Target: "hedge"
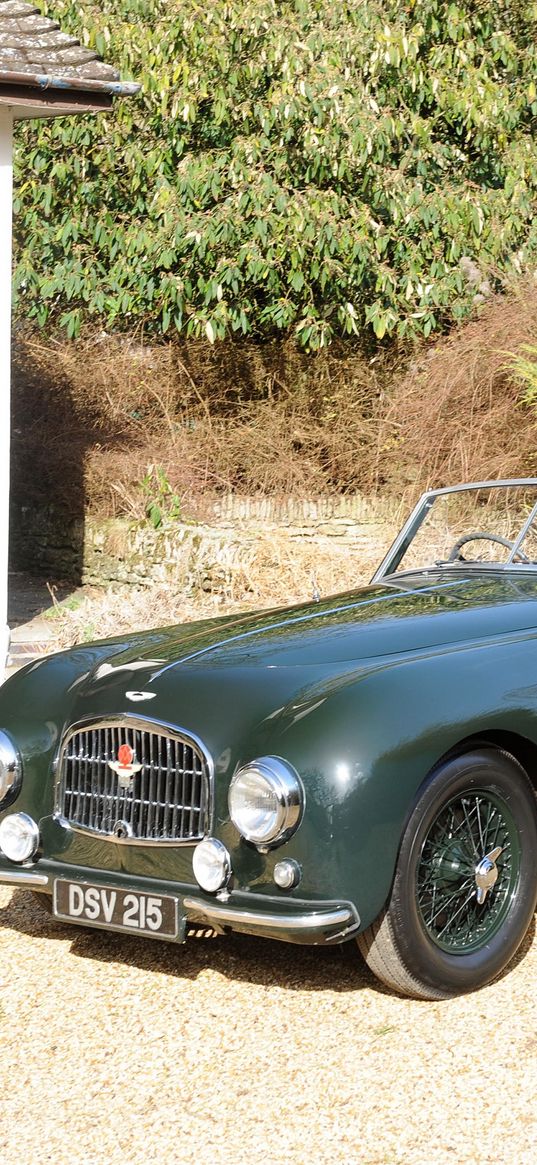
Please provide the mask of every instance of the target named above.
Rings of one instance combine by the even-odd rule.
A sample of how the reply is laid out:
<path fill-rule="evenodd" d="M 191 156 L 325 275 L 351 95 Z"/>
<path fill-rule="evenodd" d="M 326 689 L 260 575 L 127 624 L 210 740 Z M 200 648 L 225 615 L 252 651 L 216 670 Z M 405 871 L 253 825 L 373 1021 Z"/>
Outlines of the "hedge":
<path fill-rule="evenodd" d="M 18 316 L 49 328 L 61 325 L 71 337 L 87 326 L 161 334 L 267 337 L 283 331 L 314 350 L 335 337 L 373 332 L 376 338 L 425 336 L 463 318 L 491 285 L 533 262 L 537 247 L 537 153 L 534 136 L 537 113 L 537 6 L 524 0 L 405 0 L 228 0 L 216 0 L 208 7 L 193 0 L 102 0 L 97 4 L 55 0 L 40 7 L 144 87 L 139 97 L 118 102 L 111 113 L 27 124 L 18 129 L 16 176 L 16 300 Z"/>

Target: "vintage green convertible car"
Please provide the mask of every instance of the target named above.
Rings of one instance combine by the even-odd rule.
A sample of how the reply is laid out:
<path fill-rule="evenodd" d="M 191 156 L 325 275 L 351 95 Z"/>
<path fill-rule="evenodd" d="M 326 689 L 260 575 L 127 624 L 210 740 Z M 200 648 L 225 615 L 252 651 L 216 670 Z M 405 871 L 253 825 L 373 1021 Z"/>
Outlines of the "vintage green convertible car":
<path fill-rule="evenodd" d="M 537 898 L 537 479 L 456 487 L 424 494 L 368 587 L 287 609 L 221 618 L 77 647 L 26 667 L 0 688 L 0 882 L 33 889 L 59 920 L 182 942 L 193 927 L 233 930 L 300 943 L 340 943 L 354 939 L 373 972 L 394 990 L 419 998 L 440 999 L 481 986 L 504 971 L 530 930 Z"/>

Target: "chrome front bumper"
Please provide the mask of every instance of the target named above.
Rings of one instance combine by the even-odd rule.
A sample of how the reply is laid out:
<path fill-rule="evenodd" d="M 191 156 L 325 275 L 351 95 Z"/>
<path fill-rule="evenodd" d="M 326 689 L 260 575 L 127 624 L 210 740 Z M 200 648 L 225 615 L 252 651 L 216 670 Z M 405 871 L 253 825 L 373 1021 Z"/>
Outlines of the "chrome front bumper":
<path fill-rule="evenodd" d="M 152 890 L 177 897 L 181 921 L 177 942 L 185 941 L 188 925 L 209 926 L 218 932 L 235 931 L 293 943 L 314 945 L 340 943 L 352 937 L 360 928 L 360 918 L 355 906 L 349 902 L 320 901 L 316 902 L 280 897 L 268 896 L 242 891 L 234 892 L 227 900 L 197 895 L 191 886 L 163 884 L 158 885 L 145 879 L 141 881 L 116 874 L 107 877 L 107 883 L 147 892 Z M 55 877 L 73 877 L 81 881 L 102 881 L 102 873 L 96 870 L 55 868 L 49 872 L 0 867 L 0 883 L 36 889 L 52 894 Z"/>
<path fill-rule="evenodd" d="M 50 882 L 48 875 L 35 873 L 32 871 L 15 869 L 13 870 L 0 870 L 0 884 L 6 883 L 10 885 L 30 886 L 45 888 L 49 886 Z"/>
<path fill-rule="evenodd" d="M 344 941 L 358 931 L 360 924 L 359 914 L 351 903 L 278 901 L 267 899 L 260 895 L 241 895 L 244 904 L 204 899 L 188 895 L 182 901 L 188 920 L 210 926 L 218 931 L 231 930 L 301 944 L 315 944 L 336 943 Z M 276 911 L 273 906 L 277 906 L 281 909 Z"/>

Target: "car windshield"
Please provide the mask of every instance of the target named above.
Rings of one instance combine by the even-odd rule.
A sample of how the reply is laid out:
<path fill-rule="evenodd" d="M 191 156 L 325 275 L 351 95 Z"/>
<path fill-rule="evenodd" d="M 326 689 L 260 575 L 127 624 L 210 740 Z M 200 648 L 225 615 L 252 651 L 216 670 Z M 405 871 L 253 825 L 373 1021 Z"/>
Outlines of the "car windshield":
<path fill-rule="evenodd" d="M 537 480 L 520 480 L 453 487 L 424 494 L 374 576 L 374 582 L 390 574 L 430 568 L 453 569 L 496 569 L 537 570 Z"/>

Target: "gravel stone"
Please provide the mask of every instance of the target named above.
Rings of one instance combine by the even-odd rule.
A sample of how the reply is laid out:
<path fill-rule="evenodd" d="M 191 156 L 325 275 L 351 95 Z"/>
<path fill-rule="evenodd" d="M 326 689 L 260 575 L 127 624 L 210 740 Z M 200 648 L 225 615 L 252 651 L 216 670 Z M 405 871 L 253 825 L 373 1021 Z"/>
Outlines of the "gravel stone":
<path fill-rule="evenodd" d="M 160 1164 L 236 1165 L 260 1159 L 264 1165 L 446 1165 L 470 1165 L 489 1160 L 496 1165 L 534 1165 L 537 1155 L 537 1046 L 535 997 L 537 942 L 533 929 L 509 974 L 477 993 L 441 1003 L 416 1002 L 390 994 L 370 976 L 354 944 L 327 949 L 298 947 L 242 936 L 191 939 L 182 947 L 61 924 L 46 916 L 29 892 L 0 888 L 0 1160 L 11 1165 L 64 1161 L 71 1165 Z"/>

